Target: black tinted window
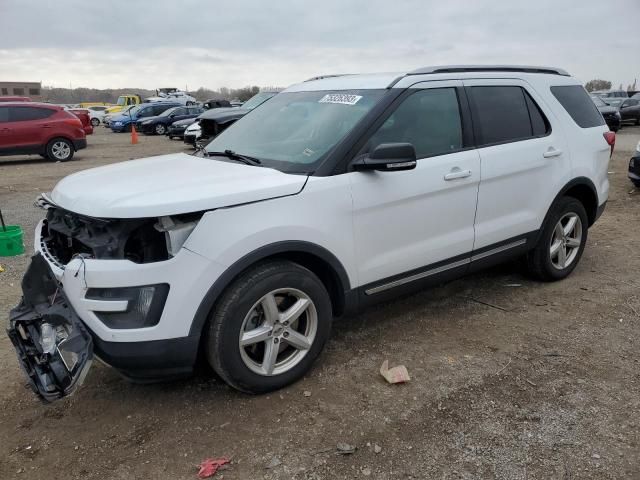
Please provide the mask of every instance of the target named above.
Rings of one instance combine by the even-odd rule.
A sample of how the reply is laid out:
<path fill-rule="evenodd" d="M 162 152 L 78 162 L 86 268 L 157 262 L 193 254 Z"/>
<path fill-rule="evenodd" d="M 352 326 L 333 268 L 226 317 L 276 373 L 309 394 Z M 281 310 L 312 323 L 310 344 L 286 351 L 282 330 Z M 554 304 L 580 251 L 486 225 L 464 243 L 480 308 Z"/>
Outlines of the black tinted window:
<path fill-rule="evenodd" d="M 407 98 L 402 103 L 383 124 L 371 138 L 368 144 L 368 151 L 372 151 L 378 145 L 385 143 L 407 142 L 413 144 L 418 158 L 448 153 L 461 149 L 463 145 L 462 128 L 457 95 L 454 88 L 442 88 L 418 91 Z"/>
<path fill-rule="evenodd" d="M 548 121 L 538 106 L 535 102 L 526 91 L 524 93 L 530 117 L 532 128 L 532 134 L 534 137 L 543 136 L 550 132 L 550 127 Z"/>
<path fill-rule="evenodd" d="M 9 108 L 7 107 L 0 107 L 0 123 L 9 121 L 8 120 L 9 112 Z"/>
<path fill-rule="evenodd" d="M 535 136 L 524 91 L 520 86 L 480 86 L 471 88 L 471 99 L 474 110 L 474 121 L 480 137 L 478 140 L 480 145 L 486 145 L 523 140 Z M 536 119 L 540 131 L 540 118 Z M 542 115 L 538 110 L 537 114 Z"/>
<path fill-rule="evenodd" d="M 583 128 L 589 128 L 606 124 L 602 116 L 583 87 L 579 85 L 571 85 L 569 86 L 559 86 L 551 87 L 551 92 L 569 114 L 579 127 Z"/>
<path fill-rule="evenodd" d="M 29 121 L 42 119 L 46 118 L 50 116 L 54 113 L 54 110 L 44 108 L 30 107 L 10 107 L 9 117 L 10 121 Z"/>

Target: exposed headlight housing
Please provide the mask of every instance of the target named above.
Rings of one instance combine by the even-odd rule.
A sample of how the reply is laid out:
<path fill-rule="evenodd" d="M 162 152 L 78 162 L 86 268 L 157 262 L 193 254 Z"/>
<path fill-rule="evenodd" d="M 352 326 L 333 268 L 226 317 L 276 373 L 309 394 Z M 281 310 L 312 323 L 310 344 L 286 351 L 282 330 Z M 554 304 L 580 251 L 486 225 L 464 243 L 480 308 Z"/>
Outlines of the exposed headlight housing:
<path fill-rule="evenodd" d="M 197 220 L 189 221 L 183 221 L 176 218 L 166 216 L 159 218 L 159 222 L 155 225 L 155 229 L 165 233 L 166 247 L 168 252 L 171 257 L 175 256 L 180 250 L 193 230 L 194 230 L 197 224 Z"/>

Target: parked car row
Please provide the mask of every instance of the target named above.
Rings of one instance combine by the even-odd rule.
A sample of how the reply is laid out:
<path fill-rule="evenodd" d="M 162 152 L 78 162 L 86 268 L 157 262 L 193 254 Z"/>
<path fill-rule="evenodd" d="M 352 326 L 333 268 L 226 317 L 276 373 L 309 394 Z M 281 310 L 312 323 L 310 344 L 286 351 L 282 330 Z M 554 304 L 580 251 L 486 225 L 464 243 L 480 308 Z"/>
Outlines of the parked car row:
<path fill-rule="evenodd" d="M 167 126 L 166 135 L 171 139 L 175 138 L 182 139 L 186 143 L 195 147 L 198 142 L 203 142 L 211 139 L 223 131 L 236 121 L 274 96 L 278 92 L 272 91 L 265 91 L 257 94 L 239 106 L 234 106 L 229 102 L 225 100 L 209 100 L 205 103 L 209 108 L 198 115 L 193 117 L 185 117 L 174 122 Z"/>
<path fill-rule="evenodd" d="M 602 97 L 592 94 L 591 97 L 594 103 L 604 118 L 611 131 L 617 132 L 622 127 L 624 122 L 631 122 L 636 125 L 640 125 L 640 95 L 636 98 L 622 97 Z"/>

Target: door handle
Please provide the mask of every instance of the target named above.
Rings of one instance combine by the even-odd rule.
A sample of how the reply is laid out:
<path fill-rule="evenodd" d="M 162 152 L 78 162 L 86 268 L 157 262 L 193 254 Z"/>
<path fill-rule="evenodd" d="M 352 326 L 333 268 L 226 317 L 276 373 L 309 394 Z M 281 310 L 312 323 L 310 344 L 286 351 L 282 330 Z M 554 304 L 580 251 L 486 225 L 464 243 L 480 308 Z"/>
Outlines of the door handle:
<path fill-rule="evenodd" d="M 464 178 L 471 176 L 472 173 L 471 170 L 462 170 L 458 167 L 454 167 L 450 172 L 444 176 L 444 180 L 447 181 Z"/>
<path fill-rule="evenodd" d="M 546 152 L 542 153 L 544 158 L 549 158 L 556 157 L 562 155 L 562 151 L 554 148 L 555 147 L 549 147 Z"/>

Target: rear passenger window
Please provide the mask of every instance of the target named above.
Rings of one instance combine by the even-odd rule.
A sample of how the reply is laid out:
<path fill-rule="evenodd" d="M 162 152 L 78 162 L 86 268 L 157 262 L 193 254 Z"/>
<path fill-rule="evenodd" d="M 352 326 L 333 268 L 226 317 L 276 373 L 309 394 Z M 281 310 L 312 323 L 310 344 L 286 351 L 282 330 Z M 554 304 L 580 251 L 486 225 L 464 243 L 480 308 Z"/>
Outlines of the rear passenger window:
<path fill-rule="evenodd" d="M 588 128 L 605 125 L 605 121 L 595 105 L 583 87 L 579 85 L 572 85 L 568 86 L 557 86 L 551 87 L 551 92 L 580 128 Z"/>
<path fill-rule="evenodd" d="M 0 123 L 7 122 L 8 122 L 9 111 L 8 107 L 0 107 Z"/>
<path fill-rule="evenodd" d="M 524 140 L 546 135 L 550 132 L 549 123 L 540 109 L 526 91 L 518 86 L 479 86 L 470 88 L 474 124 L 476 128 L 478 146 L 483 146 Z"/>
<path fill-rule="evenodd" d="M 44 108 L 30 107 L 9 107 L 9 121 L 16 122 L 23 121 L 27 121 L 38 120 L 46 118 L 50 116 L 54 113 L 54 110 Z"/>
<path fill-rule="evenodd" d="M 371 138 L 368 144 L 369 153 L 382 143 L 408 142 L 414 146 L 417 158 L 421 158 L 450 153 L 461 149 L 463 144 L 461 120 L 457 95 L 454 88 L 441 88 L 417 91 L 404 100 Z"/>

